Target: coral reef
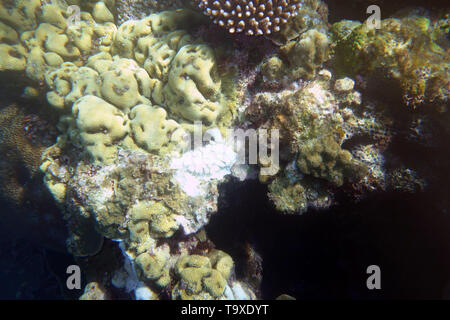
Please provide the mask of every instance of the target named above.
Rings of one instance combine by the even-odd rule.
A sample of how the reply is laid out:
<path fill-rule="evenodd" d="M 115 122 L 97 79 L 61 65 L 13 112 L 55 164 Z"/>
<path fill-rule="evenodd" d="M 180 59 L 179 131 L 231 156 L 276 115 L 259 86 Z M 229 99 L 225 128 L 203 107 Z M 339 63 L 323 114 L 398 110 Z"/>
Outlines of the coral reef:
<path fill-rule="evenodd" d="M 284 45 L 288 42 L 297 38 L 306 31 L 315 29 L 316 30 L 323 33 L 328 30 L 328 8 L 326 4 L 319 0 L 304 0 L 302 6 L 297 10 L 297 14 L 286 24 L 282 25 L 280 32 L 265 36 L 267 37 L 280 46 Z"/>
<path fill-rule="evenodd" d="M 109 300 L 109 299 L 105 290 L 100 284 L 95 282 L 91 282 L 86 285 L 82 296 L 80 296 L 79 300 Z"/>
<path fill-rule="evenodd" d="M 448 32 L 448 20 L 443 18 L 433 21 L 426 17 L 417 15 L 413 12 L 403 17 L 383 19 L 379 29 L 371 28 L 368 24 L 345 20 L 335 23 L 331 29 L 335 44 L 335 57 L 334 64 L 337 72 L 341 75 L 348 75 L 353 76 L 359 74 L 368 76 L 377 71 L 384 72 L 390 77 L 397 80 L 401 87 L 403 98 L 406 104 L 413 105 L 433 102 L 440 107 L 448 100 L 449 73 L 448 42 L 447 36 Z"/>
<path fill-rule="evenodd" d="M 416 178 L 408 178 L 408 172 L 399 168 L 386 170 L 383 155 L 392 137 L 388 110 L 363 104 L 360 93 L 354 90 L 354 82 L 351 78 L 333 79 L 329 70 L 321 70 L 313 80 L 300 82 L 291 89 L 285 89 L 278 92 L 264 92 L 256 94 L 246 111 L 246 119 L 261 129 L 278 129 L 280 133 L 280 156 L 281 166 L 279 172 L 273 177 L 260 175 L 260 180 L 269 184 L 269 196 L 278 210 L 288 213 L 303 213 L 310 207 L 319 208 L 326 208 L 332 205 L 339 187 L 358 197 L 375 189 L 383 190 L 400 188 L 405 191 L 414 189 L 423 182 Z M 394 182 L 397 176 L 403 183 Z M 348 150 L 344 149 L 345 144 L 352 147 Z"/>
<path fill-rule="evenodd" d="M 97 9 L 96 14 L 98 21 L 88 12 L 81 12 L 80 21 L 68 26 L 67 12 L 68 6 L 61 2 L 49 3 L 37 1 L 16 1 L 7 8 L 5 3 L 0 6 L 0 28 L 6 32 L 12 27 L 15 31 L 8 38 L 8 44 L 3 44 L 4 54 L 1 60 L 0 70 L 24 70 L 29 78 L 35 81 L 43 81 L 45 73 L 53 68 L 58 66 L 65 61 L 69 61 L 79 65 L 86 54 L 102 51 L 108 51 L 111 44 L 115 28 L 113 17 L 106 6 Z"/>
<path fill-rule="evenodd" d="M 276 0 L 261 1 L 257 0 L 252 1 L 232 0 L 224 1 L 202 0 L 198 0 L 198 6 L 202 9 L 204 14 L 210 17 L 214 23 L 226 28 L 231 34 L 244 32 L 247 35 L 251 36 L 256 35 L 258 36 L 280 31 L 280 26 L 284 24 L 288 23 L 289 19 L 297 15 L 297 11 L 302 7 L 302 0 L 284 0 L 280 1 Z"/>
<path fill-rule="evenodd" d="M 25 66 L 20 68 L 32 80 L 37 81 L 38 90 L 28 89 L 30 95 L 38 96 L 47 89 L 46 100 L 61 115 L 58 127 L 61 133 L 56 144 L 48 148 L 42 156 L 41 170 L 44 174 L 44 182 L 63 212 L 69 232 L 67 247 L 74 256 L 83 257 L 98 254 L 107 238 L 118 241 L 129 268 L 123 271 L 133 284 L 124 285 L 116 278 L 117 287 L 123 287 L 137 298 L 155 298 L 174 283 L 170 270 L 181 253 L 173 253 L 170 247 L 174 241 L 183 245 L 183 240 L 171 240 L 178 237 L 192 235 L 206 225 L 211 214 L 217 210 L 217 184 L 230 169 L 231 163 L 223 173 L 189 171 L 184 159 L 180 158 L 178 167 L 170 168 L 172 158 L 186 150 L 194 121 L 201 120 L 221 134 L 216 126 L 224 124 L 222 118 L 232 105 L 225 95 L 221 78 L 225 75 L 216 70 L 215 51 L 199 39 L 193 39 L 184 29 L 196 23 L 196 14 L 185 10 L 157 13 L 138 21 L 127 21 L 118 28 L 112 23 L 113 19 L 109 5 L 102 2 L 83 5 L 82 9 L 93 10 L 93 15 L 82 11 L 79 31 L 73 30 L 57 18 L 63 16 L 64 6 L 41 7 L 44 11 L 53 10 L 54 14 L 39 15 L 35 24 L 29 27 L 19 41 L 24 47 Z M 190 185 L 181 186 L 174 173 L 179 177 L 201 176 L 197 187 L 201 191 L 196 194 L 185 194 Z M 99 32 L 107 37 L 99 46 L 95 39 L 95 28 L 108 27 L 112 33 Z M 82 299 L 102 296 L 95 286 L 88 286 Z M 195 245 L 187 245 L 182 254 L 188 255 Z M 226 261 L 217 267 L 224 272 Z M 213 298 L 223 297 L 217 290 Z M 248 290 L 247 298 L 255 298 Z M 214 261 L 223 259 L 216 255 Z M 212 153 L 210 161 L 216 161 Z M 19 40 L 12 36 L 11 41 Z"/>
<path fill-rule="evenodd" d="M 150 14 L 159 12 L 167 10 L 173 10 L 183 8 L 192 8 L 194 7 L 190 0 L 116 0 L 117 22 L 120 24 L 126 21 L 131 20 L 138 20 L 144 18 Z"/>
<path fill-rule="evenodd" d="M 46 184 L 64 208 L 71 236 L 68 245 L 74 255 L 83 256 L 95 254 L 100 249 L 103 237 L 120 241 L 123 251 L 136 273 L 136 282 L 148 283 L 162 290 L 170 286 L 173 280 L 170 271 L 181 253 L 188 254 L 196 245 L 192 243 L 183 245 L 183 238 L 176 240 L 179 248 L 187 247 L 179 253 L 174 252 L 170 244 L 174 238 L 195 233 L 207 224 L 210 215 L 217 210 L 217 180 L 202 182 L 209 184 L 204 188 L 207 192 L 194 197 L 186 195 L 179 187 L 166 160 L 140 151 L 119 151 L 117 159 L 112 164 L 94 166 L 88 162 L 73 160 L 72 165 L 63 162 L 64 146 L 62 136 L 57 144 L 47 151 L 41 168 L 46 172 L 45 178 Z M 226 277 L 230 277 L 232 261 L 229 257 L 211 253 L 211 263 Z M 223 296 L 216 287 L 225 280 L 218 278 L 219 283 L 212 282 L 216 277 L 205 282 L 217 292 L 209 298 L 218 298 Z M 147 290 L 136 284 L 132 290 Z"/>
<path fill-rule="evenodd" d="M 28 78 L 36 82 L 27 88 L 27 95 L 38 96 L 46 90 L 47 101 L 62 114 L 60 128 L 70 131 L 68 136 L 75 145 L 82 147 L 94 161 L 109 163 L 117 154 L 118 148 L 133 149 L 141 148 L 146 151 L 160 154 L 185 150 L 186 129 L 192 132 L 192 122 L 199 120 L 204 121 L 207 127 L 223 126 L 223 121 L 230 121 L 234 102 L 225 95 L 229 91 L 230 81 L 221 81 L 230 71 L 218 74 L 214 50 L 199 39 L 193 39 L 185 30 L 203 20 L 198 14 L 187 10 L 167 11 L 151 15 L 141 20 L 130 20 L 117 27 L 112 13 L 113 2 L 92 2 L 82 5 L 82 9 L 92 10 L 92 14 L 85 11 L 80 12 L 81 20 L 73 25 L 67 23 L 67 6 L 61 3 L 41 3 L 37 1 L 34 5 L 40 8 L 34 13 L 22 11 L 20 1 L 7 10 L 19 15 L 24 14 L 29 24 L 17 29 L 14 21 L 10 21 L 5 15 L 0 16 L 2 44 L 6 56 L 0 61 L 0 71 L 24 71 Z M 153 125 L 144 125 L 150 119 L 161 131 L 153 131 Z M 12 27 L 21 33 L 11 32 Z M 75 1 L 69 4 L 82 4 Z M 104 113 L 110 116 L 101 117 Z"/>
<path fill-rule="evenodd" d="M 330 48 L 331 42 L 327 34 L 328 30 L 326 11 L 324 5 L 321 1 L 305 1 L 297 16 L 278 33 L 270 36 L 270 39 L 280 46 L 279 51 L 267 58 L 263 63 L 261 68 L 264 81 L 275 84 L 281 79 L 288 78 L 290 82 L 300 79 L 309 79 L 313 78 L 317 71 L 330 57 Z"/>
<path fill-rule="evenodd" d="M 448 25 L 442 17 L 434 21 L 414 14 L 383 20 L 381 30 L 371 30 L 365 23 L 341 20 L 329 30 L 326 5 L 320 0 L 268 1 L 195 1 L 205 14 L 230 33 L 221 44 L 210 36 L 224 32 L 219 28 L 209 28 L 206 17 L 183 1 L 79 1 L 11 0 L 0 4 L 0 78 L 14 76 L 22 81 L 12 84 L 23 88 L 23 99 L 46 101 L 40 111 L 59 119 L 57 140 L 50 124 L 41 124 L 39 116 L 27 116 L 14 105 L 0 110 L 0 149 L 7 159 L 0 162 L 0 175 L 4 183 L 0 191 L 19 206 L 26 201 L 25 190 L 11 164 L 18 162 L 34 177 L 41 178 L 60 209 L 68 228 L 67 248 L 74 257 L 87 266 L 88 283 L 80 299 L 94 300 L 121 297 L 140 299 L 252 299 L 259 298 L 263 269 L 262 256 L 247 242 L 242 261 L 226 248 L 216 249 L 205 228 L 218 210 L 220 184 L 231 174 L 242 181 L 256 175 L 279 213 L 301 214 L 312 208 L 322 209 L 335 205 L 342 194 L 356 201 L 371 192 L 390 190 L 413 192 L 424 190 L 428 182 L 410 163 L 391 154 L 392 139 L 404 129 L 412 142 L 415 137 L 426 145 L 430 140 L 422 133 L 433 124 L 420 114 L 405 121 L 397 115 L 391 104 L 364 93 L 365 78 L 381 70 L 400 83 L 406 104 L 433 103 L 444 114 L 448 93 Z M 259 163 L 249 165 L 238 163 L 238 150 L 228 129 L 253 129 L 259 144 Z M 81 7 L 80 20 L 71 21 L 70 4 Z M 266 145 L 279 159 L 260 156 Z M 247 265 L 238 273 L 235 266 L 240 262 Z M 269 167 L 276 168 L 269 175 L 262 172 Z"/>

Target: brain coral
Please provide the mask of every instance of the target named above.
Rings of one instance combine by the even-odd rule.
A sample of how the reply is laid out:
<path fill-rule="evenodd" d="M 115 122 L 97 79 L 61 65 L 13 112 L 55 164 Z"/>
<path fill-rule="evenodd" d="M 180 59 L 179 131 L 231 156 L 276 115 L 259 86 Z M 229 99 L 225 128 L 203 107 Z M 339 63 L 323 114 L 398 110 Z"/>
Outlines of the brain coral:
<path fill-rule="evenodd" d="M 303 0 L 255 0 L 251 1 L 243 0 L 197 0 L 199 7 L 203 10 L 204 14 L 210 17 L 216 25 L 227 28 L 230 33 L 239 33 L 244 32 L 248 35 L 262 35 L 280 31 L 280 25 L 287 23 L 288 19 L 297 15 L 297 11 L 302 5 Z"/>

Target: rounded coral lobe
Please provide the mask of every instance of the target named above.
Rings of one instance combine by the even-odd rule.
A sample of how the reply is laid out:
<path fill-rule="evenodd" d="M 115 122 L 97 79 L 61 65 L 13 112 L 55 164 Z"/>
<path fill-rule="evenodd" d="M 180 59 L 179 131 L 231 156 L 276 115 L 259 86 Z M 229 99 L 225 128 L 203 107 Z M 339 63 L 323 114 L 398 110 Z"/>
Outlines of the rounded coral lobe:
<path fill-rule="evenodd" d="M 227 29 L 231 33 L 244 33 L 251 36 L 256 35 L 265 35 L 280 31 L 280 26 L 288 22 L 289 18 L 296 16 L 303 3 L 303 0 L 207 0 L 196 0 L 199 7 L 203 10 L 204 14 L 210 17 L 214 23 Z"/>

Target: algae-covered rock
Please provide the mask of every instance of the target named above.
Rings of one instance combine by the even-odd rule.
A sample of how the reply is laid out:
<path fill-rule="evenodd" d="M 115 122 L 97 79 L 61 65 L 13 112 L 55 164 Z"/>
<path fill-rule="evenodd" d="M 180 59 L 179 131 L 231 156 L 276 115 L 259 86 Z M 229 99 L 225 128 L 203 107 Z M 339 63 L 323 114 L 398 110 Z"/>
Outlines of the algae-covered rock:
<path fill-rule="evenodd" d="M 290 41 L 279 50 L 287 57 L 289 63 L 289 67 L 293 69 L 290 76 L 294 79 L 303 78 L 312 78 L 316 69 L 317 69 L 325 62 L 329 59 L 329 48 L 330 42 L 326 34 L 316 30 L 310 30 L 305 33 L 296 41 Z"/>
<path fill-rule="evenodd" d="M 448 71 L 450 63 L 448 53 L 449 43 L 445 26 L 444 19 L 433 21 L 426 17 L 411 15 L 400 18 L 391 18 L 382 20 L 380 29 L 371 28 L 368 24 L 344 20 L 333 25 L 332 30 L 335 46 L 335 54 L 334 65 L 339 75 L 348 75 L 352 76 L 358 74 L 368 76 L 377 71 L 385 72 L 391 77 L 397 80 L 401 87 L 404 100 L 407 104 L 415 105 L 424 102 L 442 102 L 447 100 L 448 94 L 448 85 L 450 80 Z"/>
<path fill-rule="evenodd" d="M 83 294 L 79 297 L 79 300 L 109 300 L 109 296 L 107 292 L 104 287 L 100 284 L 96 282 L 90 282 L 85 286 Z"/>
<path fill-rule="evenodd" d="M 278 93 L 272 93 L 266 92 L 256 95 L 253 104 L 258 107 L 254 109 L 252 104 L 248 110 L 248 119 L 254 121 L 263 116 L 266 120 L 260 128 L 269 129 L 277 129 L 280 133 L 280 169 L 276 175 L 268 176 L 264 178 L 260 176 L 260 180 L 265 183 L 269 183 L 269 197 L 274 203 L 277 209 L 285 213 L 305 212 L 309 206 L 324 208 L 331 206 L 333 195 L 331 185 L 340 186 L 347 182 L 354 182 L 359 181 L 365 177 L 367 173 L 365 164 L 360 160 L 353 157 L 350 150 L 345 150 L 342 146 L 345 140 L 353 136 L 358 130 L 363 131 L 367 130 L 366 122 L 362 121 L 352 112 L 352 108 L 357 109 L 361 104 L 360 94 L 353 90 L 344 91 L 334 89 L 341 86 L 342 79 L 333 81 L 329 71 L 321 70 L 313 81 L 305 82 L 303 86 L 295 90 L 285 90 Z"/>
<path fill-rule="evenodd" d="M 136 254 L 144 252 L 155 246 L 155 240 L 170 237 L 181 228 L 185 234 L 195 233 L 207 223 L 212 212 L 216 211 L 217 191 L 212 184 L 206 197 L 194 199 L 189 197 L 181 190 L 172 177 L 173 172 L 169 169 L 167 161 L 155 155 L 151 155 L 142 151 L 127 151 L 119 149 L 117 155 L 110 160 L 110 164 L 99 163 L 95 166 L 89 161 L 81 161 L 67 164 L 62 160 L 61 149 L 54 145 L 44 154 L 41 170 L 45 172 L 45 181 L 53 195 L 59 199 L 61 205 L 67 205 L 69 222 L 79 216 L 90 216 L 95 222 L 95 228 L 104 236 L 110 239 L 123 239 L 130 246 L 129 250 Z M 99 105 L 111 110 L 111 105 L 93 96 L 88 96 L 90 100 L 97 101 Z M 114 146 L 105 146 L 107 151 L 115 151 Z M 70 147 L 67 138 L 64 143 L 66 148 Z M 91 133 L 90 139 L 101 133 Z M 89 104 L 81 108 L 90 109 Z M 95 144 L 92 148 L 97 151 Z"/>
<path fill-rule="evenodd" d="M 280 53 L 267 60 L 262 66 L 262 74 L 270 80 L 275 82 L 283 76 L 287 76 L 290 80 L 307 79 L 312 79 L 321 66 L 329 59 L 329 49 L 331 43 L 326 33 L 314 29 L 306 31 L 298 38 L 288 42 L 280 48 Z"/>
<path fill-rule="evenodd" d="M 297 162 L 297 167 L 302 173 L 314 176 L 316 178 L 323 178 L 340 186 L 344 183 L 344 177 L 352 177 L 356 179 L 364 177 L 365 169 L 362 164 L 358 164 L 355 160 L 353 160 L 350 152 L 346 150 L 342 150 L 339 144 L 334 140 L 332 136 L 324 136 L 311 140 L 300 147 Z"/>

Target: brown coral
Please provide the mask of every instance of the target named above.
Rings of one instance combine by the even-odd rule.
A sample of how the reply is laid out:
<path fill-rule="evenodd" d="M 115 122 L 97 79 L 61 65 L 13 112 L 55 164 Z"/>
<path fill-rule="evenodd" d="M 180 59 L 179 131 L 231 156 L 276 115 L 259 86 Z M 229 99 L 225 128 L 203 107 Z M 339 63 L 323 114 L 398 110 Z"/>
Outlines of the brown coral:
<path fill-rule="evenodd" d="M 31 180 L 31 179 L 38 170 L 40 159 L 40 155 L 44 149 L 42 145 L 33 143 L 26 131 L 28 127 L 27 116 L 22 107 L 15 104 L 2 108 L 0 114 L 0 151 L 2 155 L 2 159 L 0 162 L 0 176 L 2 183 L 0 186 L 1 195 L 9 201 L 18 206 L 22 206 L 27 199 L 26 194 L 27 192 L 25 184 Z"/>
<path fill-rule="evenodd" d="M 266 35 L 280 31 L 280 26 L 288 22 L 288 19 L 297 15 L 297 11 L 303 4 L 303 0 L 253 0 L 249 1 L 245 0 L 197 0 L 199 7 L 203 10 L 204 14 L 210 17 L 216 25 L 227 28 L 230 33 L 240 33 L 244 32 L 248 35 Z"/>

